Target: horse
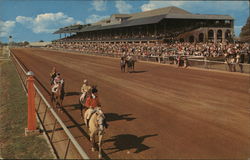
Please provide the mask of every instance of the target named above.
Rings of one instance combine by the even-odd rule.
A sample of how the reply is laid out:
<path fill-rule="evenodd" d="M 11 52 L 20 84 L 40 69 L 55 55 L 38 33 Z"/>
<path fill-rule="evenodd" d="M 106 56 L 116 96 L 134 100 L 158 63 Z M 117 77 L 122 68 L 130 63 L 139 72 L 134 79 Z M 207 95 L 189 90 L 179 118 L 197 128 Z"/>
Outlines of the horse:
<path fill-rule="evenodd" d="M 240 72 L 243 73 L 243 64 L 245 60 L 245 56 L 242 52 L 241 55 L 239 52 L 236 57 L 236 64 L 238 64 L 240 69 Z"/>
<path fill-rule="evenodd" d="M 58 86 L 55 91 L 52 91 L 51 98 L 51 99 L 52 105 L 54 101 L 57 109 L 58 108 L 61 110 L 63 100 L 65 95 L 64 86 L 64 82 L 63 78 L 60 82 L 59 84 L 58 82 Z"/>
<path fill-rule="evenodd" d="M 236 66 L 235 62 L 236 64 L 236 59 L 235 54 L 225 54 L 225 61 L 228 65 L 230 73 L 231 72 L 236 72 Z"/>
<path fill-rule="evenodd" d="M 125 57 L 121 57 L 120 63 L 121 73 L 122 71 L 125 72 L 126 64 Z"/>
<path fill-rule="evenodd" d="M 127 70 L 129 73 L 132 69 L 134 71 L 135 64 L 136 60 L 132 57 L 127 57 L 125 61 L 125 65 L 127 66 Z"/>
<path fill-rule="evenodd" d="M 90 112 L 91 112 L 91 109 L 86 110 L 84 115 L 84 119 L 85 123 L 88 123 L 89 129 L 89 133 L 90 139 L 92 146 L 91 150 L 94 151 L 95 151 L 95 140 L 97 135 L 98 137 L 98 157 L 101 158 L 102 158 L 102 147 L 101 149 L 102 142 L 102 138 L 104 134 L 104 129 L 108 127 L 107 126 L 105 119 L 105 116 L 100 107 L 98 107 L 94 109 L 94 112 L 92 109 L 92 114 L 91 114 L 88 122 L 87 121 L 87 117 L 89 113 Z"/>

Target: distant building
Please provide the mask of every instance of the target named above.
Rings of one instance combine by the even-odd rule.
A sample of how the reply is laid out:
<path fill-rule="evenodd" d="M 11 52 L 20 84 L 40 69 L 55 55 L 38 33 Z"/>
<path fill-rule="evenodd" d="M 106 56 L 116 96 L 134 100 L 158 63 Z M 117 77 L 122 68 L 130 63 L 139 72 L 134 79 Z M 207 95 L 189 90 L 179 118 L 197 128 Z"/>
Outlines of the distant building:
<path fill-rule="evenodd" d="M 148 11 L 130 14 L 114 14 L 109 17 L 98 22 L 86 25 L 74 25 L 61 28 L 53 34 L 60 34 L 60 39 L 62 34 L 69 34 L 71 36 L 54 41 L 54 43 L 75 42 L 93 41 L 94 42 L 98 41 L 117 42 L 147 42 L 151 41 L 164 42 L 178 41 L 183 42 L 218 42 L 231 41 L 234 34 L 234 19 L 228 15 L 216 15 L 198 14 L 194 14 L 179 8 L 172 6 Z"/>
<path fill-rule="evenodd" d="M 46 47 L 52 45 L 52 42 L 29 42 L 28 47 Z"/>

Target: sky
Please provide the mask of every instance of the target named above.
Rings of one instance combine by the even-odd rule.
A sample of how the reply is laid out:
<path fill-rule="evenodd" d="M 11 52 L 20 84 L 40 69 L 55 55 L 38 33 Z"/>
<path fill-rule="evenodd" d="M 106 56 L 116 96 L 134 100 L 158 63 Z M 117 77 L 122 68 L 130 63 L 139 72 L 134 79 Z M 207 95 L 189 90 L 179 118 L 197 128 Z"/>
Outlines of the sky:
<path fill-rule="evenodd" d="M 235 21 L 234 25 L 235 31 L 235 35 L 238 36 L 243 26 L 244 26 L 249 15 L 249 1 L 195 1 L 168 1 L 160 0 L 162 1 L 150 0 L 0 0 L 0 42 L 8 42 L 8 38 L 11 34 L 13 41 L 18 42 L 26 41 L 33 42 L 42 40 L 45 41 L 52 41 L 60 38 L 58 34 L 52 34 L 57 30 L 62 27 L 74 24 L 85 24 L 97 22 L 97 21 L 108 17 L 112 14 L 123 13 L 132 13 L 145 11 L 170 6 L 175 6 L 183 9 L 195 14 L 214 14 L 229 15 L 233 17 Z"/>

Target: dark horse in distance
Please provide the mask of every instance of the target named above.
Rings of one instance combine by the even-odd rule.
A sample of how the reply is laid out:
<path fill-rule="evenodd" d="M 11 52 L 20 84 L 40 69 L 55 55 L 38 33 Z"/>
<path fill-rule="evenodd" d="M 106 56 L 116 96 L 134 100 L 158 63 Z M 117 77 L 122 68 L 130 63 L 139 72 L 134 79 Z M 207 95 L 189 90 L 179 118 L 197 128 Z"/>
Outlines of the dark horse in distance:
<path fill-rule="evenodd" d="M 126 68 L 127 65 L 127 72 L 131 73 L 129 72 L 134 71 L 135 65 L 136 60 L 131 56 L 129 56 L 123 57 L 125 56 L 121 57 L 120 63 L 121 71 L 124 72 L 125 72 Z"/>

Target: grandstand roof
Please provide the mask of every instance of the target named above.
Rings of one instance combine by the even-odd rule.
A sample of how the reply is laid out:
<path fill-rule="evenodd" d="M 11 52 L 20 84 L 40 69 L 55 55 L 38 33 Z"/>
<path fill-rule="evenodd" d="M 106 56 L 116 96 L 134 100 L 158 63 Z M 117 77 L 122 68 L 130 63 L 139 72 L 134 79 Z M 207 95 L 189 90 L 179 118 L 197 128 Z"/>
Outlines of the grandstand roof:
<path fill-rule="evenodd" d="M 110 16 L 110 18 L 103 19 L 97 22 L 92 24 L 86 25 L 84 27 L 78 28 L 80 27 L 76 28 L 69 27 L 61 28 L 53 34 L 64 33 L 69 33 L 84 32 L 98 30 L 127 27 L 140 25 L 151 24 L 157 23 L 163 19 L 205 19 L 212 20 L 210 19 L 217 20 L 233 20 L 232 16 L 226 15 L 217 15 L 197 14 L 193 14 L 189 12 L 179 8 L 172 6 L 170 7 L 160 8 L 158 9 L 130 14 L 114 14 Z M 111 21 L 111 17 L 114 17 L 125 18 L 127 19 L 123 19 L 118 23 L 113 23 L 109 21 Z"/>
<path fill-rule="evenodd" d="M 72 25 L 62 28 L 61 28 L 55 32 L 54 33 L 54 34 L 67 33 L 75 33 L 79 31 L 80 29 L 85 27 L 89 25 L 90 24 L 85 25 L 75 24 L 77 25 Z"/>
<path fill-rule="evenodd" d="M 168 19 L 169 19 L 173 18 L 171 19 L 206 19 L 210 20 L 208 19 L 221 20 L 230 20 L 234 19 L 230 16 L 226 15 L 216 15 L 200 14 L 169 14 L 164 17 Z"/>
<path fill-rule="evenodd" d="M 156 9 L 148 11 L 135 13 L 129 15 L 133 16 L 129 19 L 131 20 L 132 19 L 136 19 L 148 17 L 160 15 L 176 14 L 179 14 L 190 15 L 191 13 L 180 8 L 179 8 L 172 6 L 170 7 L 168 7 Z"/>

